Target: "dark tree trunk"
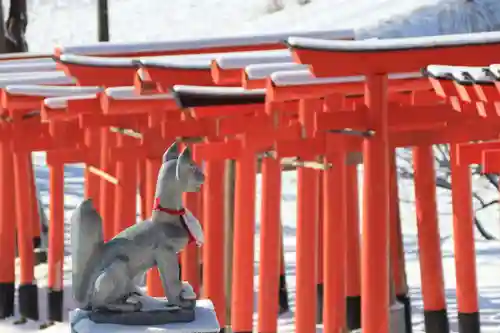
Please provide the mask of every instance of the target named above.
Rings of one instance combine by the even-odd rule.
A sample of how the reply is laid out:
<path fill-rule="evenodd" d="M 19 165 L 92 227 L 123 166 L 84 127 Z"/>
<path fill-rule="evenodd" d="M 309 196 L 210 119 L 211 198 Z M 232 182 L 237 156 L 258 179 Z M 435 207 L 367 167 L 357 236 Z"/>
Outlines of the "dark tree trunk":
<path fill-rule="evenodd" d="M 0 24 L 0 53 L 6 53 L 6 46 L 5 29 L 3 24 Z M 4 22 L 3 7 L 2 1 L 0 0 L 0 22 Z"/>
<path fill-rule="evenodd" d="M 9 15 L 5 25 L 6 29 L 5 34 L 5 39 L 6 51 L 4 51 L 8 53 L 21 52 L 28 52 L 28 45 L 26 41 L 25 35 L 28 23 L 27 9 L 26 0 L 11 0 L 10 4 Z"/>
<path fill-rule="evenodd" d="M 109 29 L 108 6 L 108 1 L 106 0 L 99 0 L 98 3 L 98 40 L 101 42 L 105 42 L 109 41 Z"/>

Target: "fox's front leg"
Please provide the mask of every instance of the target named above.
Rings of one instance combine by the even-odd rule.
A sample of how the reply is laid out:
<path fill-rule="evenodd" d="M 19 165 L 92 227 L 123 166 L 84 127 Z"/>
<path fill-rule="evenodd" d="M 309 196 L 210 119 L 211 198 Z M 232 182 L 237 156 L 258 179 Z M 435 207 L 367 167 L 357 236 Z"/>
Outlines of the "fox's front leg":
<path fill-rule="evenodd" d="M 157 265 L 160 275 L 164 291 L 168 300 L 168 305 L 173 305 L 182 306 L 182 300 L 180 296 L 183 288 L 182 282 L 179 277 L 179 267 L 177 253 L 172 249 L 168 247 L 164 247 L 156 250 L 155 257 Z"/>

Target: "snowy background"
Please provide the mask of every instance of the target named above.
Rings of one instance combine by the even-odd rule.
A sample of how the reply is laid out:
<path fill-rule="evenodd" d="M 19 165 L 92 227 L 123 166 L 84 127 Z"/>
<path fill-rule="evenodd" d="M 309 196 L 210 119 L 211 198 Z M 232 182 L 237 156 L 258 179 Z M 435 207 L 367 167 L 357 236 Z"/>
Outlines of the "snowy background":
<path fill-rule="evenodd" d="M 463 32 L 495 30 L 500 23 L 500 0 L 480 0 L 470 3 L 463 0 L 444 1 L 434 0 L 312 0 L 308 5 L 300 5 L 294 0 L 251 0 L 245 1 L 221 0 L 109 0 L 111 41 L 137 41 L 179 39 L 254 33 L 324 29 L 342 29 L 355 28 L 360 38 L 429 35 Z M 55 44 L 75 44 L 94 43 L 97 37 L 96 0 L 28 0 L 29 12 L 28 40 L 31 51 L 51 51 Z M 478 235 L 476 243 L 481 312 L 482 332 L 498 332 L 500 328 L 500 289 L 497 276 L 500 269 L 500 244 L 496 241 L 486 241 Z M 414 332 L 423 332 L 423 324 L 413 188 L 412 180 L 405 179 L 400 182 L 401 209 L 407 265 L 407 271 L 414 316 Z M 457 332 L 451 205 L 450 191 L 438 189 L 441 234 L 444 272 L 449 315 L 453 331 Z M 284 225 L 287 271 L 292 273 L 287 275 L 292 311 L 294 306 L 294 297 L 296 174 L 288 171 L 283 178 L 283 195 L 282 216 Z M 67 217 L 83 197 L 83 173 L 80 165 L 66 166 L 66 201 Z M 36 177 L 44 205 L 48 211 L 48 171 L 45 165 L 43 154 L 35 154 Z M 495 205 L 478 214 L 487 230 L 496 235 L 500 235 L 499 214 Z M 23 326 L 12 326 L 12 320 L 0 321 L 0 332 L 7 333 L 36 330 L 38 323 L 29 323 Z M 36 277 L 41 288 L 40 301 L 43 320 L 45 303 L 46 265 L 39 265 L 36 269 Z M 475 182 L 475 189 L 484 197 L 495 198 L 500 194 L 484 182 Z M 280 320 L 280 332 L 293 332 L 293 314 L 286 314 Z M 52 333 L 69 332 L 69 325 L 62 323 L 45 330 Z M 65 285 L 69 288 L 71 267 L 69 260 L 65 266 Z M 70 291 L 66 289 L 66 305 L 71 308 Z M 261 199 L 258 193 L 257 202 Z"/>

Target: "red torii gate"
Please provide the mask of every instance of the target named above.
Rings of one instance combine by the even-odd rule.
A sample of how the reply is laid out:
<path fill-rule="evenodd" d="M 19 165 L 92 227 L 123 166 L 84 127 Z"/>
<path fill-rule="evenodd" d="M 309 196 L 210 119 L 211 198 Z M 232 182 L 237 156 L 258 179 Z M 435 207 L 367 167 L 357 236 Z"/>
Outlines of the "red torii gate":
<path fill-rule="evenodd" d="M 494 61 L 498 47 L 499 34 L 495 33 L 477 34 L 478 35 L 416 38 L 402 40 L 338 41 L 324 41 L 302 38 L 289 38 L 287 43 L 297 61 L 311 65 L 314 76 L 366 75 L 365 92 L 365 100 L 369 110 L 366 121 L 374 134 L 364 142 L 365 171 L 365 192 L 366 200 L 363 228 L 362 283 L 362 294 L 363 332 L 387 332 L 389 328 L 388 303 L 388 273 L 387 252 L 388 236 L 387 232 L 389 183 L 388 179 L 388 151 L 389 143 L 387 89 L 387 73 L 406 72 L 422 68 L 437 58 L 446 58 L 469 65 L 479 65 Z M 456 255 L 457 270 L 465 274 L 457 274 L 457 288 L 461 290 L 464 286 L 477 291 L 474 278 L 467 278 L 466 272 L 474 262 L 474 243 L 471 230 L 464 228 L 456 228 L 456 237 L 462 241 Z M 460 326 L 467 327 L 479 332 L 479 318 L 477 300 L 471 300 L 459 293 L 458 297 Z M 454 204 L 455 218 L 466 225 L 472 223 L 469 209 L 471 205 Z M 453 171 L 454 175 L 455 189 L 466 189 L 463 176 L 470 176 L 467 168 L 454 167 Z M 339 63 L 343 66 L 331 66 L 332 63 Z M 450 137 L 454 142 L 456 137 Z M 468 263 L 465 267 L 462 262 Z"/>
<path fill-rule="evenodd" d="M 78 124 L 66 122 L 62 125 L 51 123 L 41 124 L 42 113 L 32 111 L 40 108 L 41 101 L 48 96 L 62 96 L 69 93 L 78 94 L 96 92 L 100 91 L 100 87 L 48 86 L 12 85 L 2 90 L 2 105 L 8 110 L 13 121 L 12 134 L 9 138 L 16 154 L 31 154 L 32 151 L 47 150 L 47 161 L 49 165 L 50 191 L 50 210 L 48 274 L 48 313 L 50 321 L 62 321 L 63 308 L 62 303 L 62 284 L 64 249 L 64 205 L 63 201 L 64 193 L 63 184 L 64 176 L 62 167 L 63 163 L 68 163 L 68 150 L 73 150 L 83 141 L 83 133 L 78 130 Z M 34 313 L 38 313 L 38 303 L 34 301 L 35 291 L 26 299 L 21 297 L 20 302 L 22 316 L 33 319 Z M 19 202 L 25 201 L 24 186 L 16 186 Z M 22 264 L 22 271 L 30 271 L 31 263 L 21 256 Z M 29 116 L 30 126 L 23 129 L 22 122 L 26 122 L 26 116 Z M 80 161 L 87 153 L 81 149 L 81 154 L 76 160 Z M 24 235 L 22 228 L 18 233 Z M 23 182 L 21 178 L 15 180 Z M 30 279 L 26 278 L 25 283 Z M 22 216 L 19 217 L 23 221 Z"/>
<path fill-rule="evenodd" d="M 33 282 L 34 273 L 33 250 L 33 229 L 31 224 L 39 223 L 33 220 L 38 214 L 34 183 L 32 172 L 30 148 L 23 148 L 23 145 L 34 145 L 38 147 L 46 142 L 48 133 L 46 128 L 37 125 L 39 115 L 33 113 L 33 110 L 22 103 L 9 103 L 9 96 L 16 95 L 15 91 L 9 91 L 7 86 L 11 84 L 53 84 L 68 85 L 74 83 L 73 78 L 65 76 L 63 72 L 38 72 L 33 74 L 27 73 L 3 76 L 0 80 L 0 85 L 2 89 L 3 125 L 5 149 L 13 150 L 16 154 L 7 154 L 2 161 L 5 185 L 14 180 L 15 186 L 4 186 L 2 198 L 16 196 L 14 208 L 5 209 L 1 219 L 4 241 L 1 242 L 3 262 L 6 269 L 1 271 L 7 276 L 1 280 L 10 279 L 13 286 L 14 280 L 13 273 L 14 257 L 9 255 L 13 249 L 12 245 L 16 238 L 14 227 L 17 223 L 17 235 L 21 265 L 20 306 L 22 316 L 26 318 L 38 318 L 38 310 L 33 301 L 37 294 L 37 286 Z M 9 312 L 10 305 L 5 305 L 5 310 Z M 13 298 L 9 301 L 7 296 L 6 302 L 13 302 Z M 18 221 L 13 225 L 11 221 Z M 17 214 L 17 219 L 12 215 Z"/>

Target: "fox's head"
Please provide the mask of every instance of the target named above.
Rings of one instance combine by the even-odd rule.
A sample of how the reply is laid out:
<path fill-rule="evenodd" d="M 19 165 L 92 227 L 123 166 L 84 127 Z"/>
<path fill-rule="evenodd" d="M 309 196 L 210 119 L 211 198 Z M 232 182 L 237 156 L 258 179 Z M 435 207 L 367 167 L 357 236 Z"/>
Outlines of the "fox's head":
<path fill-rule="evenodd" d="M 156 189 L 156 197 L 163 201 L 163 198 L 167 199 L 176 193 L 179 194 L 183 192 L 195 192 L 199 191 L 205 179 L 205 175 L 201 169 L 192 159 L 191 150 L 187 146 L 179 155 L 179 150 L 177 142 L 174 142 L 166 151 L 163 156 L 161 167 L 159 171 Z"/>

